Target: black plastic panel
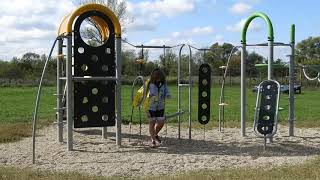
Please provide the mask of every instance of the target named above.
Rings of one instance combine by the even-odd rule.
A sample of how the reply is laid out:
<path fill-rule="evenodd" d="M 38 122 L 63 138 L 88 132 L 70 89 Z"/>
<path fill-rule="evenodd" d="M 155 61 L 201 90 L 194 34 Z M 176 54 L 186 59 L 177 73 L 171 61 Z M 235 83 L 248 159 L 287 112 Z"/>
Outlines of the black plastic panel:
<path fill-rule="evenodd" d="M 207 64 L 202 64 L 199 69 L 199 81 L 198 100 L 198 122 L 204 125 L 208 123 L 210 119 L 210 106 L 211 86 L 211 67 Z"/>
<path fill-rule="evenodd" d="M 74 25 L 74 76 L 79 77 L 89 76 L 94 77 L 115 76 L 115 67 L 116 63 L 115 50 L 115 38 L 114 27 L 110 19 L 102 13 L 95 11 L 91 11 L 83 14 L 78 17 Z M 115 126 L 115 81 L 83 81 L 74 83 L 74 128 L 96 127 Z M 87 17 L 97 16 L 104 20 L 107 24 L 110 32 L 109 38 L 103 45 L 96 47 L 88 45 L 83 41 L 80 35 L 80 25 Z"/>
<path fill-rule="evenodd" d="M 260 91 L 260 98 L 259 117 L 257 127 L 258 132 L 262 134 L 263 135 L 267 135 L 272 133 L 274 128 L 274 121 L 277 105 L 277 97 L 279 96 L 278 92 L 278 88 L 279 88 L 277 83 L 272 81 L 265 81 L 261 84 Z"/>

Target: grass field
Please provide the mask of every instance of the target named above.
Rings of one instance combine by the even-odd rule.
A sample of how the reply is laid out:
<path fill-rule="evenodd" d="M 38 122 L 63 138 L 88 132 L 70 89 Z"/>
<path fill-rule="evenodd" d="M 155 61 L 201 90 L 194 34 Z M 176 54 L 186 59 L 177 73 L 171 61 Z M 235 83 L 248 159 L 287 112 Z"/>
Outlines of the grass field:
<path fill-rule="evenodd" d="M 23 88 L 0 88 L 0 95 L 1 99 L 0 110 L 0 142 L 7 142 L 19 140 L 22 137 L 30 136 L 31 132 L 31 126 L 32 116 L 37 88 L 33 87 L 25 87 Z M 320 89 L 303 89 L 302 94 L 296 94 L 296 106 L 295 110 L 297 127 L 309 127 L 320 126 L 320 113 L 319 109 L 320 105 Z M 225 96 L 226 102 L 230 105 L 226 107 L 225 113 L 226 126 L 239 126 L 240 112 L 240 86 L 228 87 L 226 87 Z M 42 94 L 39 112 L 40 125 L 45 125 L 55 120 L 55 111 L 56 101 L 54 95 L 56 91 L 54 87 L 45 87 Z M 130 120 L 131 110 L 131 86 L 123 86 L 122 91 L 122 108 L 123 122 L 127 124 Z M 218 112 L 218 106 L 220 91 L 220 87 L 215 86 L 212 90 L 211 102 L 212 118 L 207 128 L 213 128 L 217 126 Z M 167 101 L 166 106 L 166 113 L 170 114 L 177 111 L 177 86 L 170 86 L 170 90 L 173 98 Z M 248 113 L 248 126 L 251 126 L 253 118 L 256 95 L 249 88 L 247 93 L 248 99 Z M 285 109 L 279 113 L 280 123 L 285 124 L 287 120 L 288 108 L 288 94 L 281 94 L 280 106 Z M 197 88 L 193 88 L 192 99 L 192 116 L 193 122 L 197 120 Z M 182 109 L 187 110 L 188 108 L 188 88 L 183 88 L 181 97 L 182 101 Z M 133 121 L 137 123 L 139 119 L 137 110 L 134 111 Z M 185 114 L 181 117 L 182 121 L 187 122 L 188 120 L 187 114 Z M 143 122 L 147 122 L 144 114 L 142 114 L 142 118 Z M 196 121 L 193 126 L 196 128 L 200 126 Z M 169 121 L 173 123 L 177 120 L 173 119 Z"/>
<path fill-rule="evenodd" d="M 37 88 L 24 87 L 26 88 L 0 88 L 0 95 L 1 99 L 0 110 L 0 122 L 3 123 L 31 122 Z M 320 113 L 319 109 L 320 105 L 320 89 L 303 89 L 302 94 L 296 94 L 296 105 L 295 112 L 298 125 L 306 125 L 309 123 L 320 125 L 317 121 L 320 120 Z M 228 126 L 228 121 L 234 121 L 238 122 L 240 118 L 240 87 L 226 87 L 225 98 L 229 106 L 226 107 L 225 114 L 226 123 Z M 43 121 L 51 121 L 55 119 L 55 110 L 56 102 L 54 94 L 55 92 L 55 87 L 45 87 L 42 94 L 39 112 L 39 118 Z M 122 113 L 124 122 L 128 122 L 130 120 L 131 108 L 131 93 L 130 86 L 123 86 L 122 91 Z M 218 106 L 220 91 L 220 87 L 214 87 L 212 90 L 211 104 L 212 116 L 211 120 L 215 125 L 218 118 Z M 177 111 L 177 86 L 170 86 L 170 90 L 173 98 L 167 101 L 166 106 L 166 113 L 172 113 Z M 256 97 L 256 93 L 251 92 L 249 88 L 247 94 L 248 98 L 247 105 L 248 122 L 253 120 L 254 109 Z M 281 94 L 280 106 L 284 108 L 279 114 L 280 121 L 284 123 L 287 119 L 288 109 L 288 94 Z M 193 88 L 192 99 L 192 118 L 195 122 L 197 119 L 197 88 Z M 182 92 L 182 108 L 186 111 L 188 108 L 188 95 L 187 88 L 184 88 Z M 136 122 L 138 121 L 138 112 L 136 109 L 133 120 Z M 181 120 L 187 121 L 187 115 L 185 114 Z M 146 121 L 144 114 L 143 116 L 144 123 Z"/>

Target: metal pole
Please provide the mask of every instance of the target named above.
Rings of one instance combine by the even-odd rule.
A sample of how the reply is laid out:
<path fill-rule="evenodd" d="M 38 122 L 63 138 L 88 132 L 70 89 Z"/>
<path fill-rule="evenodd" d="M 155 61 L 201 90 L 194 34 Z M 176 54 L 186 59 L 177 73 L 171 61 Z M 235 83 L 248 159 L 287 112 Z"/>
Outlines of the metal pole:
<path fill-rule="evenodd" d="M 289 76 L 289 115 L 289 120 L 288 118 L 289 124 L 289 136 L 294 136 L 294 121 L 295 117 L 294 110 L 294 88 L 295 72 L 294 74 L 295 68 L 294 56 L 295 54 L 295 25 L 292 25 L 291 28 L 291 53 L 290 57 Z"/>
<path fill-rule="evenodd" d="M 273 60 L 274 47 L 273 43 L 274 44 L 273 40 L 269 40 L 268 44 L 269 48 L 269 53 L 268 68 L 268 80 L 272 80 L 273 76 L 273 68 L 272 70 Z M 273 141 L 273 137 L 272 136 L 270 137 L 269 138 L 270 143 L 274 142 Z"/>
<path fill-rule="evenodd" d="M 244 43 L 246 42 L 242 43 L 241 58 L 241 133 L 242 137 L 245 137 L 246 135 L 246 127 L 245 123 L 246 117 L 246 43 Z"/>
<path fill-rule="evenodd" d="M 73 118 L 72 113 L 73 115 L 73 111 L 72 107 L 73 107 L 72 95 L 73 89 L 72 91 L 73 86 L 72 79 L 72 35 L 68 35 L 70 36 L 67 36 L 67 52 L 66 71 L 66 75 L 67 81 L 66 79 L 67 89 L 66 97 L 67 117 L 67 147 L 68 151 L 72 151 L 73 149 Z"/>
<path fill-rule="evenodd" d="M 191 107 L 192 103 L 192 68 L 191 70 L 192 66 L 192 51 L 190 45 L 188 45 L 189 49 L 189 139 L 191 139 L 192 127 L 192 111 Z"/>
<path fill-rule="evenodd" d="M 61 37 L 58 41 L 58 49 L 57 68 L 57 113 L 58 131 L 58 140 L 59 142 L 63 142 L 63 116 L 62 103 L 63 89 L 62 85 L 63 81 L 59 78 L 62 74 L 62 70 L 61 66 L 63 62 L 64 58 L 62 55 L 63 53 L 63 40 Z"/>
<path fill-rule="evenodd" d="M 183 44 L 180 49 L 179 51 L 178 66 L 178 73 L 177 78 L 178 84 L 177 82 L 178 87 L 177 91 L 178 95 L 177 99 L 178 103 L 178 112 L 179 112 L 181 108 L 180 95 L 180 86 L 181 78 L 180 80 L 181 72 L 181 62 L 182 54 L 182 50 L 185 45 L 186 44 Z M 178 117 L 178 139 L 182 138 L 181 137 L 181 120 L 179 115 Z"/>
<path fill-rule="evenodd" d="M 164 44 L 163 47 L 163 66 L 166 66 L 166 49 Z"/>
<path fill-rule="evenodd" d="M 107 139 L 107 127 L 102 127 L 102 139 Z"/>
<path fill-rule="evenodd" d="M 122 122 L 121 115 L 121 68 L 122 64 L 121 59 L 121 37 L 117 37 L 116 40 L 116 79 L 117 77 L 116 84 L 116 142 L 117 146 L 121 146 L 121 138 L 122 140 L 121 133 L 121 126 Z"/>
<path fill-rule="evenodd" d="M 272 80 L 273 72 L 272 66 L 273 62 L 273 56 L 274 52 L 273 54 L 274 51 L 273 40 L 269 40 L 268 44 L 269 48 L 269 53 L 268 68 L 268 80 Z"/>
<path fill-rule="evenodd" d="M 48 62 L 50 59 L 54 48 L 57 41 L 57 39 L 56 39 L 53 44 L 48 57 L 46 61 L 45 62 L 43 70 L 41 76 L 38 88 L 37 94 L 34 111 L 33 114 L 32 131 L 32 163 L 35 164 L 36 149 L 36 136 L 37 118 L 39 107 L 41 94 L 42 88 L 42 84 L 46 70 Z"/>

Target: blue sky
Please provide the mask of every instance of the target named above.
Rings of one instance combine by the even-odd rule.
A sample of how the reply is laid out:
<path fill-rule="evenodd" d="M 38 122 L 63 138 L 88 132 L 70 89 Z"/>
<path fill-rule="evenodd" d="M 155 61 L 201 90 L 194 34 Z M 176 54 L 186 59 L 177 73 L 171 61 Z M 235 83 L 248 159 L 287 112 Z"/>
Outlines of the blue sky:
<path fill-rule="evenodd" d="M 189 43 L 198 47 L 207 47 L 216 42 L 222 43 L 227 42 L 232 43 L 236 45 L 240 44 L 240 37 L 243 21 L 252 13 L 258 11 L 266 13 L 270 18 L 273 24 L 275 33 L 275 41 L 288 42 L 289 40 L 290 24 L 296 23 L 296 38 L 298 42 L 311 36 L 318 36 L 320 31 L 320 18 L 319 13 L 320 1 L 314 0 L 228 0 L 127 0 L 128 12 L 132 22 L 123 24 L 128 28 L 124 37 L 134 44 L 140 44 L 161 45 L 165 44 L 172 45 L 183 43 Z M 71 0 L 1 0 L 0 11 L 0 59 L 9 60 L 14 56 L 20 56 L 28 51 L 39 53 L 44 53 L 48 54 L 51 44 L 55 38 L 57 29 L 63 16 L 72 11 L 75 7 Z M 256 43 L 265 42 L 267 38 L 266 27 L 263 21 L 256 19 L 250 27 L 248 34 L 248 43 Z M 285 48 L 280 48 L 275 50 L 275 58 L 279 57 L 283 58 L 289 51 Z M 254 48 L 250 49 L 266 55 L 266 48 Z M 155 54 L 160 52 L 152 51 Z"/>

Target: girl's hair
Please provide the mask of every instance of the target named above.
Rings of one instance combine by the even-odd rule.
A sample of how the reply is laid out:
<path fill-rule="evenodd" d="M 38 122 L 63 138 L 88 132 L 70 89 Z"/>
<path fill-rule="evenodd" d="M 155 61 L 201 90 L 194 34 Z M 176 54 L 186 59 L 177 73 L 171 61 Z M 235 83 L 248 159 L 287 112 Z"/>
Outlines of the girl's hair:
<path fill-rule="evenodd" d="M 156 82 L 159 78 L 160 82 L 164 83 L 166 82 L 166 78 L 164 72 L 159 68 L 155 68 L 152 72 L 150 78 L 150 83 L 156 83 Z"/>
<path fill-rule="evenodd" d="M 166 77 L 163 71 L 159 68 L 155 68 L 152 72 L 150 76 L 150 80 L 147 85 L 147 91 L 148 89 L 149 91 L 150 83 L 156 83 L 156 82 L 159 78 L 161 83 L 162 82 L 164 85 L 166 82 Z"/>

